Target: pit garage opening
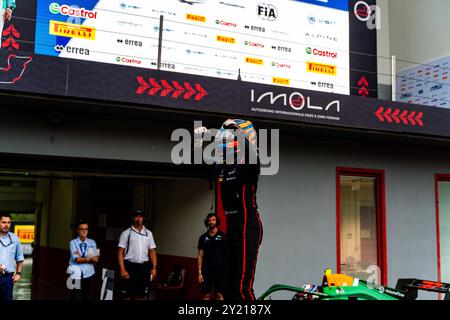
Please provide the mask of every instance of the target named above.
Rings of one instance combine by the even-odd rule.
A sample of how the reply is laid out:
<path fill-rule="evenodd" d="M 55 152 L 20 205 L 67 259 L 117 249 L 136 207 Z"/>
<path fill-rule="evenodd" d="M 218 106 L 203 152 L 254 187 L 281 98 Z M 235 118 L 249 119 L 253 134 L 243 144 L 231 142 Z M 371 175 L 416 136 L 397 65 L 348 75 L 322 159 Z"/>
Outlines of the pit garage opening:
<path fill-rule="evenodd" d="M 94 299 L 100 299 L 103 269 L 115 271 L 114 290 L 113 298 L 118 299 L 119 273 L 117 259 L 117 246 L 120 233 L 132 224 L 131 212 L 139 207 L 146 212 L 145 224 L 153 233 L 157 247 L 158 263 L 158 278 L 156 282 L 160 284 L 165 282 L 175 266 L 181 266 L 186 270 L 184 286 L 171 295 L 157 295 L 153 291 L 148 297 L 152 299 L 202 299 L 201 288 L 196 282 L 197 264 L 197 239 L 204 231 L 203 220 L 207 213 L 214 210 L 214 191 L 206 174 L 191 174 L 184 176 L 175 173 L 168 175 L 107 174 L 103 173 L 42 170 L 15 170 L 5 169 L 0 171 L 0 209 L 12 213 L 13 223 L 11 230 L 19 236 L 26 257 L 24 265 L 23 277 L 14 290 L 14 298 L 18 300 L 64 300 L 70 298 L 67 282 L 68 276 L 66 272 L 70 256 L 69 251 L 69 242 L 76 237 L 75 228 L 79 220 L 89 221 L 89 237 L 95 240 L 100 251 L 100 258 L 96 268 Z"/>

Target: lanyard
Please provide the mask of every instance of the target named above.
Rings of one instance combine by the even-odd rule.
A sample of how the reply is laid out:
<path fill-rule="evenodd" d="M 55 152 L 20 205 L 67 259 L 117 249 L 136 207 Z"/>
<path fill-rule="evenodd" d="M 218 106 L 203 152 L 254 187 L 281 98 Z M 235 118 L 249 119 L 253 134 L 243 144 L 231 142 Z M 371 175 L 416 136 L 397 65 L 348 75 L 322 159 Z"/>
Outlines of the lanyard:
<path fill-rule="evenodd" d="M 0 244 L 5 248 L 6 248 L 13 244 L 12 238 L 11 237 L 9 233 L 8 232 L 9 244 L 7 245 L 5 245 L 2 240 L 0 240 Z"/>
<path fill-rule="evenodd" d="M 87 249 L 87 245 L 86 242 L 83 242 L 79 244 L 80 250 L 81 250 L 82 258 L 85 258 L 86 256 Z"/>
<path fill-rule="evenodd" d="M 128 254 L 130 241 L 131 233 L 132 231 L 136 233 L 141 236 L 146 237 L 148 237 L 148 234 L 146 229 L 144 227 L 145 235 L 140 233 L 141 232 L 138 232 L 131 227 L 130 226 L 130 231 L 128 236 L 126 248 L 125 255 Z"/>

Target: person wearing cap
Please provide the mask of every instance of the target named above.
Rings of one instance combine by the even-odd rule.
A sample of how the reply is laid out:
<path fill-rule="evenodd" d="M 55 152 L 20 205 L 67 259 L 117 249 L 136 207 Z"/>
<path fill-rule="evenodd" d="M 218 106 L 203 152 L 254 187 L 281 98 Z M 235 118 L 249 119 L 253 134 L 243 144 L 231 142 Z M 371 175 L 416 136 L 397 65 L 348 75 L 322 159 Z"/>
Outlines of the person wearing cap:
<path fill-rule="evenodd" d="M 11 215 L 7 212 L 0 212 L 0 301 L 8 301 L 13 300 L 13 287 L 21 278 L 21 274 L 24 258 L 19 238 L 15 234 L 10 232 L 11 222 L 12 222 Z"/>
<path fill-rule="evenodd" d="M 126 300 L 144 299 L 149 289 L 150 282 L 156 278 L 157 274 L 157 263 L 156 246 L 152 232 L 143 225 L 145 213 L 143 210 L 137 210 L 133 212 L 133 225 L 121 233 L 119 241 L 118 248 L 118 259 L 120 270 L 120 274 L 122 282 L 121 292 Z"/>
<path fill-rule="evenodd" d="M 69 286 L 70 294 L 72 300 L 81 300 L 85 301 L 89 300 L 93 300 L 93 292 L 95 276 L 95 265 L 98 261 L 99 257 L 99 252 L 95 241 L 87 237 L 88 236 L 89 224 L 85 221 L 79 221 L 77 225 L 77 232 L 78 236 L 75 239 L 71 240 L 69 245 L 70 249 L 70 255 L 69 266 L 66 273 L 70 274 L 71 285 Z"/>
<path fill-rule="evenodd" d="M 226 283 L 225 294 L 225 300 L 255 300 L 253 285 L 259 248 L 262 241 L 263 230 L 256 200 L 256 195 L 260 170 L 260 163 L 257 144 L 257 134 L 251 121 L 239 119 L 227 119 L 215 136 L 215 143 L 216 165 L 213 170 L 216 183 L 217 196 L 221 199 L 216 203 L 222 203 L 223 209 L 226 215 L 226 233 L 224 266 Z M 211 131 L 204 127 L 199 127 L 194 130 L 194 147 L 200 147 L 204 138 Z"/>
<path fill-rule="evenodd" d="M 2 30 L 3 32 L 4 23 L 12 19 L 12 13 L 16 6 L 15 0 L 0 0 L 0 37 L 1 39 Z"/>

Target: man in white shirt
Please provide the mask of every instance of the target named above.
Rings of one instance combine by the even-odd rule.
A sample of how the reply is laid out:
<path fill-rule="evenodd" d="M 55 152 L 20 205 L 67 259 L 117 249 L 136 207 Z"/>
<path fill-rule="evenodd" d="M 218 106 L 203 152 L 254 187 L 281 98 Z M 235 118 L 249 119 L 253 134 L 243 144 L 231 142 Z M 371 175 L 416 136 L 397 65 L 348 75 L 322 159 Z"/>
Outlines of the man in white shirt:
<path fill-rule="evenodd" d="M 148 291 L 150 281 L 156 278 L 157 272 L 157 264 L 156 247 L 152 232 L 143 225 L 145 212 L 141 210 L 136 210 L 133 214 L 133 226 L 123 231 L 120 237 L 118 247 L 118 259 L 122 283 L 121 291 L 125 299 L 144 299 Z"/>

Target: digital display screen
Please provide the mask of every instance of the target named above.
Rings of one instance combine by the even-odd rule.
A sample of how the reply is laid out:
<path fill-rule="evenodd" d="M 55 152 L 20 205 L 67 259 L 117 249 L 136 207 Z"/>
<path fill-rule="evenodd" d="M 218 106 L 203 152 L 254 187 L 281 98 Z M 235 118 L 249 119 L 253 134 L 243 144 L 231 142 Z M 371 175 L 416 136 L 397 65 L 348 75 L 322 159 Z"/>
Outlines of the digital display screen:
<path fill-rule="evenodd" d="M 75 0 L 69 1 L 37 0 L 35 53 L 45 55 L 151 69 L 157 69 L 161 15 L 163 22 L 161 45 L 161 70 L 227 79 L 344 94 L 350 94 L 349 19 L 349 5 L 347 0 L 304 0 L 300 1 L 286 0 L 168 0 L 161 1 L 147 0 Z"/>

